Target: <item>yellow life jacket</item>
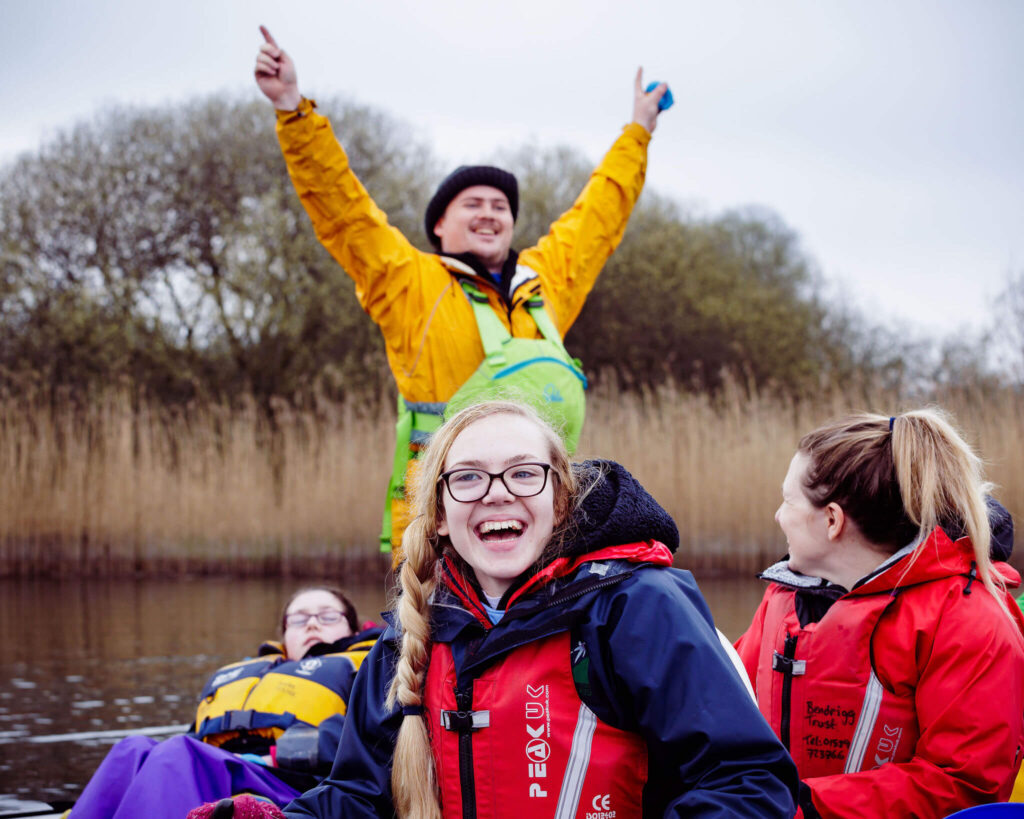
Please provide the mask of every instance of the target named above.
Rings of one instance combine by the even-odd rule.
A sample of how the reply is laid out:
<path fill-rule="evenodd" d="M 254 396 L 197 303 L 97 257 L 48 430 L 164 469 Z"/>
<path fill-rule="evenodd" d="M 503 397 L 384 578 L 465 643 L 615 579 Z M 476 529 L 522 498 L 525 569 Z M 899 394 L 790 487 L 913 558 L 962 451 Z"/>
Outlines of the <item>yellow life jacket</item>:
<path fill-rule="evenodd" d="M 203 741 L 216 746 L 223 746 L 241 738 L 263 737 L 270 746 L 290 726 L 300 722 L 315 727 L 333 715 L 346 713 L 348 695 L 356 673 L 375 642 L 379 629 L 373 635 L 349 645 L 342 651 L 304 656 L 301 660 L 286 660 L 280 643 L 265 643 L 261 648 L 261 656 L 227 665 L 217 671 L 203 687 L 192 732 Z"/>

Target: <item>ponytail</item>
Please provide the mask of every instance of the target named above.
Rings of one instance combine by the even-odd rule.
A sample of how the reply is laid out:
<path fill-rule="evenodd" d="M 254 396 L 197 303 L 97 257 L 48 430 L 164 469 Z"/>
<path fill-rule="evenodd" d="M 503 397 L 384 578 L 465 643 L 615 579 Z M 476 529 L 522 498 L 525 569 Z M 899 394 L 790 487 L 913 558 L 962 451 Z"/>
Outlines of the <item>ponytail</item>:
<path fill-rule="evenodd" d="M 971 541 L 978 577 L 1008 615 L 1003 581 L 993 572 L 991 556 L 991 529 L 985 497 L 994 487 L 984 479 L 982 461 L 954 426 L 950 416 L 936 407 L 908 412 L 894 418 L 892 426 L 892 444 L 895 469 L 903 505 L 910 520 L 916 524 L 922 539 L 938 526 L 966 534 Z"/>
<path fill-rule="evenodd" d="M 994 574 L 990 555 L 991 533 L 985 497 L 993 486 L 984 480 L 981 460 L 954 427 L 948 415 L 937 407 L 907 412 L 893 418 L 863 413 L 825 426 L 803 437 L 798 448 L 810 461 L 804 483 L 805 493 L 818 509 L 834 502 L 840 505 L 869 541 L 892 554 L 916 539 L 922 543 L 939 525 L 953 533 L 966 532 L 971 541 L 978 576 L 1008 616 L 1002 581 Z"/>

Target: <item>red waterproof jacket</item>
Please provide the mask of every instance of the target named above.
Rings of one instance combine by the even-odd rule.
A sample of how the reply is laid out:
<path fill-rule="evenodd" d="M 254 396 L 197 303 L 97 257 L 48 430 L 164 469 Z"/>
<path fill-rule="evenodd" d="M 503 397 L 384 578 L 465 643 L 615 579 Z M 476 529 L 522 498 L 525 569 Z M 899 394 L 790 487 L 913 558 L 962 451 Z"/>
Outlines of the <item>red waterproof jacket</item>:
<path fill-rule="evenodd" d="M 966 538 L 953 542 L 938 528 L 921 546 L 839 597 L 819 621 L 800 624 L 796 596 L 822 590 L 826 582 L 790 572 L 783 562 L 762 575 L 772 581 L 749 629 L 735 644 L 753 682 L 760 709 L 790 751 L 821 817 L 902 816 L 938 817 L 977 804 L 1007 799 L 1020 762 L 1024 727 L 1024 619 L 1008 593 L 1004 598 L 1010 617 L 975 576 L 971 542 Z M 1009 586 L 1018 586 L 1021 577 L 1006 564 L 996 563 L 996 570 Z"/>

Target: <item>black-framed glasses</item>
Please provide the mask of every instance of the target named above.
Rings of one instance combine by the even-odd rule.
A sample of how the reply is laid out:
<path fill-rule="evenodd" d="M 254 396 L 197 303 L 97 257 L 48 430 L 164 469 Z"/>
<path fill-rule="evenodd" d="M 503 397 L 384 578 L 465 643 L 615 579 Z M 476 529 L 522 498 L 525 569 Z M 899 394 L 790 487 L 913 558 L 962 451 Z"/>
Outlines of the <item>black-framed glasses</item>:
<path fill-rule="evenodd" d="M 442 474 L 439 478 L 447 487 L 449 493 L 453 500 L 466 503 L 482 499 L 489 492 L 494 479 L 500 479 L 508 492 L 517 497 L 531 497 L 539 494 L 545 489 L 551 465 L 544 463 L 521 463 L 509 467 L 498 473 L 490 473 L 482 469 L 464 468 L 453 469 Z"/>
<path fill-rule="evenodd" d="M 286 628 L 297 628 L 304 627 L 310 619 L 316 619 L 319 624 L 323 626 L 330 626 L 340 623 L 346 616 L 344 612 L 336 609 L 325 609 L 318 612 L 311 613 L 305 612 L 297 612 L 285 615 L 284 622 Z"/>

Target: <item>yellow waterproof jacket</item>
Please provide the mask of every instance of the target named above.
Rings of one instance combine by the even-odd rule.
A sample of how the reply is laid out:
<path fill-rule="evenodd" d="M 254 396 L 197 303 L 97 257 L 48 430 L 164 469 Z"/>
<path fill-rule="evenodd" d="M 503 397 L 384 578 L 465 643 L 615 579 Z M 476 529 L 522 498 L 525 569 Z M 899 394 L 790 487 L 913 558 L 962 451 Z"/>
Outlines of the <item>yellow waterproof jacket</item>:
<path fill-rule="evenodd" d="M 577 317 L 600 270 L 621 239 L 630 214 L 643 186 L 650 133 L 636 122 L 627 125 L 590 178 L 574 205 L 556 221 L 536 246 L 521 251 L 508 302 L 489 281 L 458 260 L 417 250 L 388 220 L 353 173 L 327 119 L 316 112 L 311 101 L 304 99 L 297 112 L 278 112 L 277 133 L 291 179 L 322 243 L 355 282 L 357 298 L 383 334 L 389 363 L 400 394 L 409 402 L 446 402 L 479 366 L 484 354 L 472 308 L 457 278 L 473 278 L 513 337 L 540 338 L 540 333 L 523 302 L 539 293 L 563 338 Z"/>

